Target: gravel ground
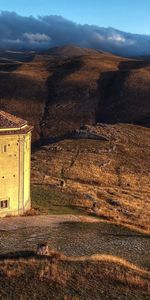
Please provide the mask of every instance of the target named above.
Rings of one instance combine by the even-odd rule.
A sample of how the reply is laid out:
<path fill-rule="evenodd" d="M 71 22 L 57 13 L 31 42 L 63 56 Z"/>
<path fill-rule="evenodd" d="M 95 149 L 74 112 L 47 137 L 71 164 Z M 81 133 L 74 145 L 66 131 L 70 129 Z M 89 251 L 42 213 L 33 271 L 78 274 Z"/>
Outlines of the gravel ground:
<path fill-rule="evenodd" d="M 91 223 L 83 223 L 79 222 L 80 218 L 75 216 L 37 216 L 33 217 L 27 217 L 7 218 L 0 220 L 0 254 L 3 254 L 11 252 L 29 250 L 35 250 L 38 243 L 41 242 L 48 242 L 50 247 L 67 255 L 75 256 L 90 255 L 97 253 L 115 255 L 126 259 L 129 261 L 147 269 L 150 269 L 150 238 L 149 236 L 130 231 L 119 226 L 106 223 L 99 223 L 95 222 Z"/>

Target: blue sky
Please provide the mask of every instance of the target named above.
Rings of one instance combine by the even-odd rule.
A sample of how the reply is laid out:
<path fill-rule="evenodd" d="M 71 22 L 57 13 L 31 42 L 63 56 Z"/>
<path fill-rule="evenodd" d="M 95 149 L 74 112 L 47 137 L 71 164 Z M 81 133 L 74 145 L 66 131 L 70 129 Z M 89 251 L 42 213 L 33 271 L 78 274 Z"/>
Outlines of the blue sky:
<path fill-rule="evenodd" d="M 150 0 L 84 0 L 0 0 L 0 10 L 10 11 L 14 11 L 19 14 L 27 16 L 31 15 L 35 16 L 42 15 L 60 15 L 68 19 L 81 24 L 92 24 L 107 27 L 109 26 L 128 32 L 144 34 L 150 34 Z"/>

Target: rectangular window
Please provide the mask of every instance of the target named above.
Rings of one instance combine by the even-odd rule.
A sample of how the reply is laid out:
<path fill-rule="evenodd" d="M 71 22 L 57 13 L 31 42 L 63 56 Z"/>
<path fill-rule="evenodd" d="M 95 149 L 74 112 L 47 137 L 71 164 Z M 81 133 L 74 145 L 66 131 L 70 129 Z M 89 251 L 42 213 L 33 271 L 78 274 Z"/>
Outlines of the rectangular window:
<path fill-rule="evenodd" d="M 4 152 L 2 153 L 7 152 L 7 145 L 2 145 L 1 148 L 1 152 Z"/>
<path fill-rule="evenodd" d="M 8 208 L 8 200 L 1 200 L 0 203 L 0 207 L 1 209 Z"/>

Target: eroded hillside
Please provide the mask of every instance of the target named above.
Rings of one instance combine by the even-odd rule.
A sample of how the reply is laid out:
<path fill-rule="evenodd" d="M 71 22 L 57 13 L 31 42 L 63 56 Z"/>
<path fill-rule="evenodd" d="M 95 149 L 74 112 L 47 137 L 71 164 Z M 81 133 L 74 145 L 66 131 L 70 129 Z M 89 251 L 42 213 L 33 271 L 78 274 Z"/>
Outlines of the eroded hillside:
<path fill-rule="evenodd" d="M 17 53 L 14 60 L 7 54 L 6 59 L 1 59 L 0 64 L 0 109 L 13 113 L 30 121 L 35 127 L 33 137 L 34 141 L 62 135 L 80 127 L 83 124 L 94 124 L 98 122 L 112 123 L 121 122 L 140 124 L 144 126 L 149 126 L 150 105 L 149 98 L 150 91 L 149 86 L 150 76 L 149 61 L 142 61 L 129 60 L 106 53 L 101 53 L 93 50 L 85 49 L 81 49 L 74 47 L 63 48 L 37 55 L 25 54 L 24 62 L 22 57 L 17 63 Z"/>

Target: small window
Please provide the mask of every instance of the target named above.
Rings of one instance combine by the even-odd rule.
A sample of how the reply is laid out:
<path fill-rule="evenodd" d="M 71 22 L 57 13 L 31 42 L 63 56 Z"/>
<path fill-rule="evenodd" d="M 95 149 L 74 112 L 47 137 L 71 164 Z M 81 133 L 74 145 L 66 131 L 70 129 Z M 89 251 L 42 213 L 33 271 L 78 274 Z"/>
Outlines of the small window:
<path fill-rule="evenodd" d="M 7 146 L 5 144 L 3 150 L 5 153 L 7 150 Z"/>
<path fill-rule="evenodd" d="M 7 145 L 2 145 L 1 148 L 1 152 L 3 152 L 3 153 L 7 151 Z"/>
<path fill-rule="evenodd" d="M 0 207 L 1 209 L 8 208 L 8 200 L 1 200 L 0 203 Z"/>

